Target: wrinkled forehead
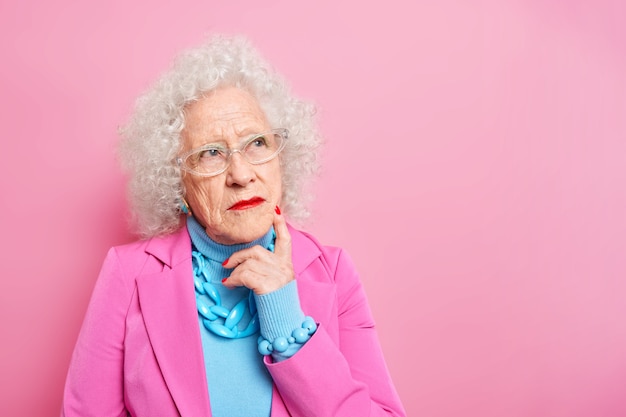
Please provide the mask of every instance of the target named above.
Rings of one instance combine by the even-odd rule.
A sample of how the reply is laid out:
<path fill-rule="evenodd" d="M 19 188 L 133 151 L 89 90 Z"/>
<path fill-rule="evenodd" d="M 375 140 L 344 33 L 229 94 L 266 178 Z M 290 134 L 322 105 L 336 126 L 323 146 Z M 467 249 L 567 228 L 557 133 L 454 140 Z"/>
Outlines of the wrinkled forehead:
<path fill-rule="evenodd" d="M 183 148 L 188 149 L 194 148 L 210 142 L 224 142 L 235 146 L 244 138 L 270 129 L 268 121 L 257 100 L 247 91 L 234 87 L 225 87 L 208 93 L 201 98 L 185 106 L 185 125 L 181 136 Z"/>

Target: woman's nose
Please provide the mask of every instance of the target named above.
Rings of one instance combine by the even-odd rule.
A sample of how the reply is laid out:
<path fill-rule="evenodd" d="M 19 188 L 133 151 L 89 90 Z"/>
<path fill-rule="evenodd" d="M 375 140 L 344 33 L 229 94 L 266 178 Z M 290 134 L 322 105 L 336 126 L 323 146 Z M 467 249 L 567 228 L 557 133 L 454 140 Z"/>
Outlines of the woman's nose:
<path fill-rule="evenodd" d="M 231 155 L 229 166 L 227 170 L 227 176 L 226 180 L 228 186 L 237 185 L 244 186 L 256 179 L 254 166 L 247 161 L 240 152 L 236 152 Z"/>

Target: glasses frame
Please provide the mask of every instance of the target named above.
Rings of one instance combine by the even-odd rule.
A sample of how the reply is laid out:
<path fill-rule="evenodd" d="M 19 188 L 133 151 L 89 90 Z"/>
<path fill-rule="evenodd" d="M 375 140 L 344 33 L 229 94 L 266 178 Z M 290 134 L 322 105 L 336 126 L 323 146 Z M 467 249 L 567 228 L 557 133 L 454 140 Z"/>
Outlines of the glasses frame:
<path fill-rule="evenodd" d="M 232 155 L 235 153 L 239 153 L 245 161 L 253 165 L 260 165 L 270 161 L 278 156 L 285 146 L 289 135 L 288 129 L 284 128 L 276 128 L 260 133 L 251 135 L 246 138 L 239 147 L 234 149 L 228 148 L 224 151 L 226 154 L 226 163 L 223 169 L 210 173 L 201 173 L 193 170 L 185 165 L 185 162 L 188 157 L 196 153 L 214 148 L 215 144 L 207 144 L 189 151 L 177 157 L 175 160 L 180 169 L 193 175 L 204 177 L 211 177 L 219 175 L 226 171 L 230 165 Z M 270 133 L 279 135 L 283 138 L 279 148 L 275 153 L 268 157 L 259 161 L 252 162 L 247 159 L 244 150 L 249 144 L 258 138 L 270 134 Z"/>

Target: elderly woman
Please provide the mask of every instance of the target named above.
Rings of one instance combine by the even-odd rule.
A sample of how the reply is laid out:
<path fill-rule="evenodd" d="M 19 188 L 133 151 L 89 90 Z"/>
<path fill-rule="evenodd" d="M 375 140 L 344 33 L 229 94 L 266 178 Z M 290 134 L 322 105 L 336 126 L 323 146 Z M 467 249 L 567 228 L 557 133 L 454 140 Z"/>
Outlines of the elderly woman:
<path fill-rule="evenodd" d="M 353 264 L 343 250 L 321 245 L 315 238 L 286 224 L 285 214 L 296 220 L 304 217 L 303 180 L 315 172 L 319 137 L 312 122 L 313 108 L 290 96 L 286 85 L 243 39 L 215 37 L 205 45 L 183 54 L 152 90 L 139 99 L 133 118 L 122 130 L 121 157 L 130 174 L 130 197 L 143 240 L 111 249 L 102 267 L 70 365 L 64 396 L 63 416 L 349 416 L 397 416 L 405 414 L 385 365 L 366 298 Z"/>

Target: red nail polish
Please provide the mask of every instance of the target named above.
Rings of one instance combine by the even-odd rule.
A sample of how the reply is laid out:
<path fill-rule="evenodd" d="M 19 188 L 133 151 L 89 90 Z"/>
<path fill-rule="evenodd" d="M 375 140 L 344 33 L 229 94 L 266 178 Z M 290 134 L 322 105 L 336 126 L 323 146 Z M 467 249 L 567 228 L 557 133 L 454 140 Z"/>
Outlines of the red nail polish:
<path fill-rule="evenodd" d="M 281 210 L 280 210 L 279 206 L 276 206 L 275 208 L 275 212 L 279 215 L 281 214 Z"/>
<path fill-rule="evenodd" d="M 229 259 L 228 257 L 224 262 L 223 260 L 222 266 L 224 266 L 228 263 Z"/>
<path fill-rule="evenodd" d="M 227 278 L 223 278 L 221 281 L 222 283 L 226 282 Z"/>

